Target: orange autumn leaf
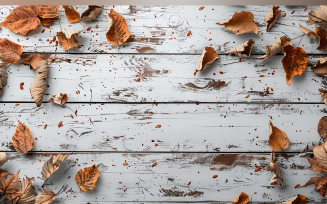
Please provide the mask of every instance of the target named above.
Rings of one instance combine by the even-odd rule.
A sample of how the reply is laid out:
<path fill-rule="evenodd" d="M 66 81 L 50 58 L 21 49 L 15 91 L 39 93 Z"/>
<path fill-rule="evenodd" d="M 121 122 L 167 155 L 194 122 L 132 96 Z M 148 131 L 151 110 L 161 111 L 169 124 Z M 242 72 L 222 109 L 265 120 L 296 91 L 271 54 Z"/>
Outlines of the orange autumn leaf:
<path fill-rule="evenodd" d="M 266 27 L 266 31 L 268 32 L 276 21 L 277 21 L 279 15 L 281 11 L 280 9 L 279 11 L 279 6 L 273 6 L 269 13 L 266 15 L 265 19 Z"/>
<path fill-rule="evenodd" d="M 60 6 L 61 5 L 39 5 L 38 7 L 37 5 L 38 16 L 42 18 L 56 18 L 58 15 L 59 10 Z"/>
<path fill-rule="evenodd" d="M 218 22 L 217 24 L 221 26 L 225 26 L 225 28 L 232 31 L 237 35 L 245 33 L 253 33 L 257 34 L 258 32 L 258 28 L 256 24 L 254 22 L 254 16 L 251 12 L 245 11 L 241 11 L 240 13 L 236 12 L 234 14 L 231 19 L 224 21 L 226 22 L 220 23 Z"/>
<path fill-rule="evenodd" d="M 117 12 L 112 9 L 111 9 L 109 15 L 108 13 L 109 19 L 108 26 L 108 30 L 106 34 L 107 41 L 114 45 L 120 45 L 124 43 L 129 37 L 131 33 L 128 30 L 128 26 L 127 26 L 125 18 L 118 14 Z"/>
<path fill-rule="evenodd" d="M 19 121 L 18 127 L 17 125 L 16 131 L 12 138 L 13 142 L 13 146 L 14 146 L 17 152 L 19 152 L 27 154 L 29 150 L 31 150 L 32 149 L 34 145 L 34 141 L 31 135 L 30 130 L 29 128 L 20 122 Z"/>
<path fill-rule="evenodd" d="M 220 57 L 219 56 L 216 52 L 214 48 L 210 47 L 205 47 L 201 56 L 195 69 L 194 75 L 195 77 L 196 73 L 202 71 L 208 67 L 216 60 Z"/>
<path fill-rule="evenodd" d="M 96 186 L 96 182 L 98 178 L 100 175 L 98 168 L 98 166 L 94 165 L 93 166 L 84 168 L 84 172 L 82 169 L 78 171 L 76 175 L 75 180 L 78 185 L 83 192 L 87 193 L 87 190 L 93 190 Z"/>
<path fill-rule="evenodd" d="M 19 179 L 18 181 L 19 175 L 19 171 L 15 174 L 10 174 L 6 171 L 0 169 L 0 192 L 4 193 L 7 199 L 12 200 L 18 196 L 20 195 L 19 188 Z"/>
<path fill-rule="evenodd" d="M 49 100 L 46 102 L 50 102 L 60 105 L 64 105 L 68 99 L 67 94 L 60 93 L 60 95 L 54 96 Z"/>
<path fill-rule="evenodd" d="M 79 44 L 77 39 L 77 35 L 82 31 L 75 31 L 63 29 L 62 30 L 61 32 L 57 32 L 57 35 L 60 46 L 66 51 L 73 47 L 77 46 Z"/>
<path fill-rule="evenodd" d="M 233 201 L 229 201 L 235 204 L 245 204 L 249 201 L 249 197 L 246 193 L 242 192 L 241 193 L 239 196 L 237 196 Z"/>
<path fill-rule="evenodd" d="M 54 18 L 41 18 L 40 16 L 39 20 L 40 19 L 42 26 L 49 28 L 50 28 L 50 24 L 51 25 L 53 21 L 58 19 L 58 17 Z"/>
<path fill-rule="evenodd" d="M 327 51 L 327 32 L 322 29 L 320 28 L 322 27 L 316 27 L 316 34 L 318 35 L 319 39 L 319 45 L 317 49 L 318 50 Z"/>
<path fill-rule="evenodd" d="M 81 17 L 81 22 L 87 22 L 95 19 L 101 12 L 103 8 L 99 6 L 93 6 L 89 5 L 82 14 Z"/>
<path fill-rule="evenodd" d="M 69 22 L 73 23 L 78 22 L 81 18 L 78 12 L 70 5 L 62 5 L 62 6 L 65 10 L 66 18 L 67 18 Z"/>
<path fill-rule="evenodd" d="M 289 142 L 290 141 L 286 138 L 287 136 L 283 131 L 274 126 L 273 125 L 271 121 L 270 120 L 269 129 L 269 141 L 268 141 L 270 146 L 272 147 L 274 151 L 281 151 L 284 149 L 288 148 Z"/>
<path fill-rule="evenodd" d="M 293 76 L 298 75 L 300 75 L 305 71 L 308 61 L 306 52 L 301 48 L 299 47 L 294 48 L 290 45 L 286 45 L 288 46 L 283 47 L 284 52 L 285 52 L 282 62 L 286 75 L 286 79 L 287 85 L 290 85 L 292 80 Z"/>
<path fill-rule="evenodd" d="M 0 38 L 0 54 L 1 58 L 6 59 L 6 63 L 14 63 L 14 64 L 21 58 L 21 54 L 23 51 L 23 50 L 22 46 L 11 41 L 6 38 Z"/>

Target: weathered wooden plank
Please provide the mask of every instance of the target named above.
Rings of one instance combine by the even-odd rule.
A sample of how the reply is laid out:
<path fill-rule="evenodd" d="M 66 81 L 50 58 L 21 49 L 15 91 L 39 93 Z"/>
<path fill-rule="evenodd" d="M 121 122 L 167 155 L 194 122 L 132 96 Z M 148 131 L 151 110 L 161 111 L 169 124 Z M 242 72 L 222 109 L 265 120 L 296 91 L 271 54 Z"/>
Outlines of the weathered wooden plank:
<path fill-rule="evenodd" d="M 192 53 L 201 54 L 205 46 L 212 46 L 217 49 L 221 45 L 227 42 L 232 42 L 226 45 L 226 49 L 235 47 L 251 38 L 255 40 L 255 44 L 253 48 L 253 53 L 262 54 L 265 52 L 265 46 L 270 45 L 278 38 L 286 34 L 293 39 L 295 45 L 300 45 L 308 53 L 324 53 L 321 51 L 317 51 L 318 44 L 318 40 L 311 40 L 307 35 L 302 39 L 297 37 L 302 35 L 299 25 L 299 23 L 306 27 L 307 14 L 313 9 L 319 8 L 316 6 L 307 6 L 307 11 L 304 10 L 306 6 L 281 6 L 282 13 L 270 32 L 266 32 L 264 17 L 270 10 L 272 6 L 205 6 L 204 10 L 199 10 L 199 6 L 150 6 L 144 5 L 134 6 L 123 5 L 125 6 L 105 6 L 104 10 L 95 21 L 81 24 L 72 24 L 68 22 L 65 16 L 64 10 L 60 8 L 60 17 L 61 29 L 58 21 L 54 22 L 50 30 L 41 26 L 26 36 L 15 34 L 4 28 L 0 32 L 0 37 L 6 37 L 13 41 L 25 46 L 25 51 L 52 52 L 63 52 L 63 48 L 55 46 L 56 43 L 49 44 L 49 42 L 62 28 L 74 30 L 85 30 L 80 35 L 79 41 L 81 46 L 73 48 L 68 52 L 81 53 L 142 53 L 146 52 L 157 53 Z M 105 35 L 107 31 L 108 23 L 108 12 L 113 8 L 125 18 L 132 35 L 126 44 L 120 47 L 114 46 L 107 42 Z M 255 20 L 259 28 L 259 34 L 250 34 L 236 35 L 222 26 L 215 23 L 224 21 L 230 18 L 234 13 L 242 11 L 250 11 L 254 14 Z M 0 21 L 3 21 L 15 6 L 2 6 L 0 9 Z M 86 6 L 77 6 L 77 11 L 81 13 Z M 188 31 L 192 32 L 192 36 L 187 36 Z M 85 31 L 89 26 L 91 30 Z M 286 12 L 286 17 L 281 16 Z M 315 29 L 313 25 L 309 29 Z M 99 28 L 95 28 L 97 24 Z M 43 33 L 41 31 L 45 29 Z"/>
<path fill-rule="evenodd" d="M 286 157 L 278 156 L 284 180 L 285 189 L 270 185 L 271 172 L 265 172 L 264 167 L 270 162 L 269 154 L 248 154 L 182 153 L 137 154 L 119 153 L 94 153 L 92 154 L 73 154 L 68 157 L 57 171 L 49 178 L 45 187 L 57 192 L 64 185 L 68 184 L 67 191 L 59 195 L 57 201 L 61 203 L 83 203 L 122 202 L 129 202 L 134 201 L 141 202 L 164 201 L 177 202 L 218 201 L 227 201 L 232 200 L 242 192 L 247 193 L 253 202 L 271 202 L 275 203 L 284 201 L 298 194 L 302 194 L 317 202 L 323 198 L 314 190 L 314 186 L 303 188 L 294 188 L 296 184 L 304 185 L 312 177 L 320 175 L 308 169 L 310 165 L 306 158 L 296 157 Z M 43 165 L 50 157 L 52 153 L 36 153 L 30 154 L 8 153 L 9 160 L 2 168 L 11 172 L 20 171 L 21 178 L 25 175 L 36 179 L 33 184 L 37 193 L 42 191 L 41 169 Z M 97 182 L 95 190 L 82 193 L 74 180 L 75 176 L 79 169 L 94 165 L 100 164 L 100 176 Z M 255 168 L 263 168 L 260 172 L 255 172 Z M 123 166 L 126 161 L 129 166 Z M 217 179 L 212 177 L 218 175 Z M 154 163 L 158 164 L 152 167 Z"/>
<path fill-rule="evenodd" d="M 0 108 L 0 133 L 2 137 L 2 143 L 0 151 L 15 151 L 11 141 L 19 120 L 30 128 L 35 142 L 33 151 L 159 151 L 178 152 L 182 151 L 215 152 L 270 152 L 271 148 L 268 143 L 269 135 L 268 125 L 270 120 L 277 127 L 286 132 L 290 142 L 287 152 L 301 152 L 309 142 L 319 142 L 320 138 L 317 132 L 318 121 L 326 114 L 325 104 L 228 104 L 131 104 L 66 104 L 70 109 L 53 104 L 43 104 L 39 109 L 32 103 L 27 103 L 16 106 L 12 103 L 1 103 Z M 62 121 L 62 128 L 57 126 Z M 77 110 L 77 116 L 73 113 Z M 160 129 L 155 127 L 161 125 Z M 46 130 L 43 128 L 47 124 Z M 73 120 L 70 115 L 74 116 Z"/>
<path fill-rule="evenodd" d="M 326 88 L 326 82 L 324 78 L 315 75 L 309 67 L 318 61 L 309 58 L 309 64 L 307 70 L 300 76 L 293 77 L 290 87 L 286 83 L 286 76 L 281 61 L 283 56 L 275 56 L 264 61 L 246 60 L 240 62 L 238 57 L 232 56 L 220 56 L 220 59 L 204 71 L 199 73 L 194 77 L 194 69 L 199 59 L 198 55 L 161 55 L 157 56 L 149 55 L 71 55 L 53 54 L 52 58 L 57 59 L 50 66 L 48 85 L 45 92 L 44 101 L 48 100 L 54 95 L 64 92 L 68 94 L 68 102 L 192 102 L 206 102 L 275 102 L 279 103 L 302 102 L 320 103 L 322 101 L 318 88 Z M 8 83 L 0 97 L 1 102 L 32 102 L 31 95 L 29 89 L 34 80 L 35 72 L 31 71 L 28 66 L 18 63 L 7 67 Z M 24 90 L 20 90 L 20 83 L 24 82 Z M 134 81 L 140 77 L 140 82 Z M 246 94 L 250 97 L 245 98 Z M 269 87 L 268 92 L 265 90 Z"/>

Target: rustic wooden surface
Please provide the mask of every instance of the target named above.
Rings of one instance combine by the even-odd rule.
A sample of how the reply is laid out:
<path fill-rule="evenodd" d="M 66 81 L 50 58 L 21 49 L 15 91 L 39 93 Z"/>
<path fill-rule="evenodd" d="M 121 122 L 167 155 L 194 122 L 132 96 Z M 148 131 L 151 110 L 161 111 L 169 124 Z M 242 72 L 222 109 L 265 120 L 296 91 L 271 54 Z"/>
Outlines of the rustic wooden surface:
<path fill-rule="evenodd" d="M 264 17 L 270 10 L 271 6 L 205 6 L 204 10 L 199 10 L 199 6 L 105 6 L 97 20 L 82 24 L 69 24 L 61 7 L 60 12 L 60 21 L 55 21 L 51 29 L 40 27 L 26 36 L 17 35 L 4 28 L 0 29 L 0 35 L 24 46 L 25 57 L 36 51 L 56 60 L 50 65 L 48 84 L 42 106 L 38 107 L 33 103 L 29 92 L 35 73 L 19 63 L 7 67 L 8 83 L 0 97 L 0 128 L 1 140 L 0 151 L 7 152 L 9 159 L 3 168 L 13 173 L 20 170 L 20 176 L 35 177 L 35 193 L 42 192 L 41 168 L 52 154 L 61 153 L 72 154 L 50 178 L 44 187 L 57 192 L 63 185 L 68 184 L 68 189 L 59 195 L 54 203 L 223 203 L 233 199 L 242 192 L 247 193 L 253 203 L 280 203 L 300 193 L 308 197 L 311 203 L 321 203 L 325 200 L 315 191 L 313 185 L 305 188 L 295 188 L 296 184 L 304 185 L 312 176 L 321 176 L 308 169 L 309 163 L 306 159 L 297 155 L 309 144 L 319 142 L 320 138 L 317 132 L 317 125 L 320 118 L 327 114 L 326 105 L 322 102 L 318 89 L 326 88 L 326 79 L 316 75 L 308 68 L 317 62 L 313 58 L 327 56 L 325 52 L 317 51 L 318 40 L 310 40 L 308 36 L 301 37 L 300 24 L 314 30 L 314 26 L 306 26 L 307 13 L 319 6 L 281 6 L 282 14 L 286 13 L 286 17 L 280 17 L 269 33 L 265 31 Z M 285 34 L 308 53 L 309 63 L 304 75 L 293 77 L 291 86 L 287 86 L 280 54 L 264 61 L 252 60 L 264 53 L 264 47 Z M 269 121 L 286 133 L 290 141 L 290 147 L 278 155 L 286 189 L 270 185 L 271 172 L 265 172 L 264 168 L 269 162 L 270 147 L 268 143 L 268 125 Z M 244 59 L 240 61 L 238 57 L 225 55 L 222 50 L 217 50 L 221 58 L 205 71 L 192 76 L 204 46 L 211 46 L 216 49 L 228 42 L 223 49 L 230 49 L 251 38 L 255 40 L 251 59 Z M 132 35 L 124 46 L 113 46 L 106 41 L 105 34 L 107 30 L 108 13 L 112 8 L 125 17 Z M 231 18 L 234 11 L 251 11 L 259 28 L 259 34 L 236 35 L 215 23 Z M 86 194 L 79 190 L 74 178 L 78 170 L 94 164 L 100 164 L 100 175 L 96 189 Z M 31 129 L 35 144 L 30 154 L 16 153 L 11 141 L 19 120 Z M 61 28 L 84 30 L 78 39 L 81 45 L 66 52 L 47 41 L 53 38 Z M 52 96 L 60 93 L 67 93 L 68 101 L 65 107 L 45 102 Z M 1 6 L 0 11 L 1 22 L 15 6 Z M 85 6 L 78 6 L 77 11 L 82 12 Z M 24 91 L 18 86 L 24 81 Z M 60 120 L 64 126 L 58 128 Z M 133 81 L 140 76 L 140 82 Z M 192 36 L 187 36 L 188 31 L 192 32 Z M 91 27 L 90 32 L 83 28 Z M 155 128 L 159 123 L 162 128 Z M 124 161 L 130 165 L 123 166 Z M 255 172 L 258 167 L 263 170 Z M 213 175 L 219 175 L 214 180 Z"/>

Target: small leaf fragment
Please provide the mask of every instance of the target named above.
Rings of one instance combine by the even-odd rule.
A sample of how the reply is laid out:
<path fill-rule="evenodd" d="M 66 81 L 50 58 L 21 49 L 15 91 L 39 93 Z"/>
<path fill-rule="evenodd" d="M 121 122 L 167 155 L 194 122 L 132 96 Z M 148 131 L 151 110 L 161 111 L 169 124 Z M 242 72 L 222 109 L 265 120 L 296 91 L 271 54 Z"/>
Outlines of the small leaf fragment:
<path fill-rule="evenodd" d="M 215 61 L 219 58 L 219 56 L 214 49 L 215 48 L 209 47 L 205 47 L 201 56 L 195 69 L 194 75 L 195 77 L 196 73 L 202 71 L 208 67 Z"/>
<path fill-rule="evenodd" d="M 225 53 L 229 54 L 233 54 L 239 56 L 241 58 L 250 58 L 253 45 L 254 45 L 254 41 L 251 39 L 246 42 L 241 44 L 237 47 L 233 49 L 232 49 L 229 51 L 225 51 Z"/>
<path fill-rule="evenodd" d="M 305 204 L 307 199 L 309 198 L 300 194 L 298 194 L 298 195 L 289 199 L 282 203 L 283 204 Z"/>
<path fill-rule="evenodd" d="M 70 5 L 62 5 L 62 6 L 65 10 L 66 17 L 69 22 L 73 23 L 78 22 L 81 18 L 78 12 Z"/>
<path fill-rule="evenodd" d="M 266 54 L 258 58 L 254 58 L 252 59 L 256 59 L 263 60 L 269 58 L 283 51 L 283 47 L 288 45 L 292 45 L 292 43 L 291 39 L 286 37 L 287 36 L 282 36 L 282 37 L 275 41 L 272 46 L 266 46 L 265 49 Z"/>
<path fill-rule="evenodd" d="M 327 116 L 325 116 L 321 118 L 318 123 L 318 127 L 317 129 L 318 133 L 321 137 L 325 137 L 327 134 Z M 327 103 L 327 93 L 326 95 L 327 91 L 325 94 L 324 102 Z"/>
<path fill-rule="evenodd" d="M 225 28 L 232 31 L 237 35 L 245 33 L 253 33 L 257 34 L 258 32 L 258 28 L 256 24 L 254 22 L 254 16 L 251 12 L 247 11 L 241 11 L 240 13 L 236 12 L 234 14 L 231 19 L 224 21 L 226 22 L 220 23 L 218 22 L 217 24 L 221 26 L 225 26 Z"/>
<path fill-rule="evenodd" d="M 314 58 L 315 60 L 319 60 L 318 61 L 315 65 L 311 67 L 311 70 L 313 70 L 315 74 L 322 76 L 327 76 L 327 57 L 323 57 L 325 58 Z"/>
<path fill-rule="evenodd" d="M 48 189 L 44 189 L 44 191 L 37 195 L 35 199 L 35 204 L 48 204 L 52 203 L 52 201 L 56 198 L 56 194 L 52 192 L 52 191 Z"/>
<path fill-rule="evenodd" d="M 62 29 L 62 31 L 58 32 L 57 33 L 58 40 L 61 47 L 66 51 L 72 48 L 73 47 L 77 46 L 79 43 L 77 39 L 77 35 L 82 31 L 77 31 Z"/>
<path fill-rule="evenodd" d="M 313 177 L 303 186 L 301 187 L 306 187 L 313 184 L 316 186 L 315 190 L 318 190 L 320 195 L 323 196 L 327 197 L 327 176 L 322 176 L 324 177 Z"/>
<path fill-rule="evenodd" d="M 52 155 L 51 158 L 44 163 L 41 174 L 42 174 L 42 180 L 44 180 L 46 181 L 55 171 L 59 169 L 60 166 L 63 162 L 69 155 L 65 154 L 67 155 L 62 154 L 58 154 L 56 155 Z"/>
<path fill-rule="evenodd" d="M 318 35 L 319 39 L 319 45 L 317 49 L 318 50 L 327 51 L 327 32 L 320 27 L 316 27 L 316 34 Z M 327 29 L 327 25 L 326 23 L 326 27 Z"/>
<path fill-rule="evenodd" d="M 81 22 L 87 22 L 95 19 L 101 12 L 103 8 L 99 6 L 93 6 L 89 5 L 89 7 L 88 5 L 83 13 L 82 12 L 81 18 Z"/>
<path fill-rule="evenodd" d="M 266 31 L 268 32 L 276 21 L 277 21 L 279 15 L 281 11 L 280 9 L 279 11 L 279 6 L 273 6 L 269 13 L 266 15 L 265 19 L 266 27 Z"/>
<path fill-rule="evenodd" d="M 99 176 L 100 176 L 98 168 L 98 166 L 94 165 L 93 166 L 84 168 L 84 172 L 82 169 L 78 171 L 76 175 L 75 180 L 77 184 L 83 192 L 87 193 L 87 190 L 93 190 L 96 186 L 96 182 Z"/>
<path fill-rule="evenodd" d="M 268 164 L 265 168 L 266 171 L 271 171 L 273 173 L 273 177 L 271 179 L 271 185 L 276 185 L 283 188 L 284 190 L 283 180 L 279 165 L 279 164 L 276 158 L 275 159 L 275 154 L 273 150 L 270 157 L 270 164 Z M 281 185 L 278 183 L 278 179 L 280 181 Z"/>
<path fill-rule="evenodd" d="M 16 131 L 12 138 L 13 142 L 13 146 L 14 146 L 17 152 L 19 152 L 27 154 L 29 150 L 31 150 L 32 149 L 34 145 L 34 141 L 31 135 L 30 130 L 29 128 L 20 122 L 19 121 L 18 127 L 17 125 Z"/>
<path fill-rule="evenodd" d="M 0 167 L 7 161 L 6 154 L 7 153 L 1 152 L 0 153 Z"/>
<path fill-rule="evenodd" d="M 242 192 L 240 192 L 242 193 L 238 196 L 232 201 L 229 201 L 235 204 L 244 204 L 248 203 L 249 199 L 249 197 L 246 193 Z"/>
<path fill-rule="evenodd" d="M 305 35 L 309 35 L 312 39 L 316 39 L 317 37 L 317 35 L 312 31 L 304 27 L 299 23 L 299 26 L 301 30 Z"/>
<path fill-rule="evenodd" d="M 52 102 L 56 104 L 63 105 L 66 103 L 67 99 L 68 99 L 66 94 L 64 93 L 60 93 L 60 95 L 56 96 L 52 96 L 54 97 L 47 101 L 48 102 Z"/>

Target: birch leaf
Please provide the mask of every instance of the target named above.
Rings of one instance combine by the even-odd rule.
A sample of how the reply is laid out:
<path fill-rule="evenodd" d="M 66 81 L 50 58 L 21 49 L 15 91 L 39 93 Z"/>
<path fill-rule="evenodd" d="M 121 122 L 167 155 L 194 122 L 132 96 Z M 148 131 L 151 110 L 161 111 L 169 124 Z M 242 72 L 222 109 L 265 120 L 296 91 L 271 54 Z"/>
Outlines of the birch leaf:
<path fill-rule="evenodd" d="M 7 161 L 6 154 L 7 153 L 1 152 L 0 153 L 0 167 Z"/>
<path fill-rule="evenodd" d="M 318 35 L 319 39 L 319 45 L 317 49 L 318 50 L 327 51 L 327 32 L 325 31 L 320 27 L 316 27 L 316 34 Z M 327 29 L 327 26 L 326 27 Z"/>
<path fill-rule="evenodd" d="M 327 76 L 327 57 L 323 58 L 314 58 L 315 60 L 319 60 L 318 61 L 315 65 L 311 67 L 311 71 L 312 69 L 315 73 L 315 74 L 323 76 Z"/>
<path fill-rule="evenodd" d="M 279 165 L 279 164 L 276 160 L 274 151 L 272 151 L 270 158 L 270 164 L 265 167 L 266 172 L 267 171 L 271 171 L 273 173 L 273 177 L 271 179 L 271 185 L 276 185 L 283 188 L 284 190 L 283 180 Z M 280 181 L 281 185 L 278 183 L 278 179 Z"/>
<path fill-rule="evenodd" d="M 195 69 L 194 75 L 195 77 L 196 73 L 202 71 L 208 67 L 215 61 L 219 58 L 219 56 L 216 52 L 214 48 L 210 47 L 205 47 L 201 56 Z"/>
<path fill-rule="evenodd" d="M 82 31 L 77 31 L 62 29 L 62 31 L 61 32 L 57 32 L 57 35 L 60 46 L 66 51 L 73 47 L 77 46 L 79 44 L 77 39 L 77 35 Z"/>
<path fill-rule="evenodd" d="M 38 54 L 33 54 L 32 56 L 20 62 L 26 65 L 30 65 L 31 70 L 35 70 L 35 76 L 34 81 L 31 87 L 30 86 L 30 91 L 32 96 L 33 102 L 36 103 L 37 107 L 40 107 L 42 102 L 46 86 L 48 74 L 48 68 L 49 66 L 46 60 L 42 55 Z"/>
<path fill-rule="evenodd" d="M 304 27 L 299 23 L 299 26 L 301 30 L 305 35 L 309 35 L 312 39 L 316 39 L 317 37 L 317 35 L 312 31 Z"/>
<path fill-rule="evenodd" d="M 66 94 L 60 93 L 60 95 L 56 96 L 53 95 L 53 96 L 54 97 L 47 101 L 48 102 L 52 102 L 56 104 L 63 105 L 64 105 L 67 100 L 67 96 Z"/>
<path fill-rule="evenodd" d="M 78 22 L 81 18 L 78 12 L 70 5 L 62 5 L 62 6 L 65 10 L 66 17 L 69 22 L 73 23 Z"/>
<path fill-rule="evenodd" d="M 46 181 L 52 174 L 53 173 L 57 170 L 58 170 L 60 166 L 63 162 L 69 155 L 58 154 L 56 155 L 52 155 L 52 156 L 43 166 L 41 174 L 42 174 L 42 180 L 44 180 Z"/>
<path fill-rule="evenodd" d="M 310 10 L 312 11 L 308 13 L 308 21 L 306 23 L 307 25 L 311 25 L 315 23 L 321 25 L 322 28 L 325 29 L 327 28 L 327 5 L 321 5 L 318 9 L 314 10 Z"/>
<path fill-rule="evenodd" d="M 127 26 L 125 18 L 120 15 L 115 11 L 112 9 L 111 8 L 109 15 L 108 13 L 109 18 L 108 25 L 108 30 L 106 34 L 107 41 L 114 45 L 120 45 L 124 43 L 129 37 L 131 33 L 128 30 L 128 26 Z"/>
<path fill-rule="evenodd" d="M 76 175 L 75 180 L 78 185 L 83 192 L 87 193 L 87 190 L 93 190 L 96 186 L 96 182 L 99 176 L 100 176 L 98 168 L 98 166 L 94 165 L 93 166 L 84 168 L 84 172 L 82 169 L 78 171 Z"/>
<path fill-rule="evenodd" d="M 242 193 L 238 196 L 232 201 L 229 201 L 235 204 L 244 204 L 248 203 L 249 199 L 249 197 L 246 193 L 242 192 L 240 192 Z"/>
<path fill-rule="evenodd" d="M 88 5 L 90 6 L 87 6 L 85 10 L 82 14 L 81 18 L 81 22 L 87 22 L 95 19 L 101 12 L 103 8 L 99 6 L 94 6 Z"/>
<path fill-rule="evenodd" d="M 6 38 L 0 38 L 0 57 L 7 60 L 6 64 L 10 63 L 14 63 L 14 64 L 19 60 L 23 50 L 22 46 L 11 41 Z"/>
<path fill-rule="evenodd" d="M 253 45 L 254 45 L 254 42 L 251 38 L 250 40 L 246 42 L 241 44 L 236 48 L 232 49 L 229 51 L 225 51 L 225 53 L 230 54 L 234 54 L 242 58 L 250 58 Z"/>
<path fill-rule="evenodd" d="M 27 154 L 29 150 L 31 150 L 32 149 L 34 145 L 34 141 L 31 135 L 30 130 L 29 128 L 20 122 L 19 121 L 18 127 L 17 125 L 16 131 L 12 138 L 13 142 L 13 146 L 14 146 L 17 152 L 19 152 Z"/>
<path fill-rule="evenodd" d="M 287 36 L 282 36 L 282 37 L 275 41 L 272 46 L 265 46 L 266 54 L 258 58 L 254 58 L 252 59 L 257 59 L 261 60 L 269 58 L 283 51 L 283 47 L 289 45 L 293 46 L 292 45 L 292 43 L 291 39 L 286 37 Z"/>
<path fill-rule="evenodd" d="M 35 204 L 48 204 L 52 203 L 52 201 L 56 198 L 56 194 L 51 191 L 52 190 L 46 189 L 45 190 L 36 196 L 35 200 Z"/>
<path fill-rule="evenodd" d="M 314 189 L 317 190 L 318 190 L 320 195 L 323 196 L 327 197 L 327 176 L 322 176 L 324 177 L 313 177 L 302 187 L 306 187 L 310 185 L 314 184 L 316 188 Z"/>
<path fill-rule="evenodd" d="M 301 75 L 305 70 L 307 66 L 308 61 L 306 52 L 301 48 L 299 47 L 293 48 L 292 46 L 288 45 L 284 47 L 283 48 L 283 49 L 285 53 L 282 62 L 286 75 L 286 79 L 287 85 L 290 85 L 292 80 L 293 76 L 297 75 Z"/>
<path fill-rule="evenodd" d="M 325 104 L 327 105 L 327 91 L 326 91 L 322 89 L 318 89 Z"/>
<path fill-rule="evenodd" d="M 298 194 L 298 195 L 289 199 L 282 203 L 283 204 L 305 204 L 305 203 L 308 198 L 309 197 L 304 196 L 300 194 Z"/>
<path fill-rule="evenodd" d="M 327 132 L 327 116 L 325 116 L 321 118 L 318 123 L 318 129 L 317 127 L 318 134 L 322 137 L 326 136 Z M 327 100 L 327 95 L 324 100 L 324 101 Z"/>
<path fill-rule="evenodd" d="M 224 21 L 226 22 L 220 23 L 218 22 L 217 24 L 221 26 L 225 26 L 225 28 L 232 31 L 237 35 L 245 33 L 253 33 L 257 34 L 258 32 L 258 28 L 256 24 L 254 22 L 254 16 L 251 12 L 247 11 L 241 11 L 240 13 L 236 12 L 234 14 L 231 19 Z"/>
<path fill-rule="evenodd" d="M 269 129 L 269 141 L 268 141 L 270 146 L 272 147 L 274 151 L 282 151 L 283 149 L 287 149 L 289 144 L 289 140 L 286 138 L 287 136 L 283 131 L 274 126 L 273 125 L 271 121 L 270 120 Z"/>
<path fill-rule="evenodd" d="M 8 172 L 0 169 L 0 184 L 1 182 L 0 188 L 0 192 L 4 193 L 7 199 L 12 200 L 18 196 L 20 195 L 19 188 L 19 183 L 18 179 L 19 175 L 19 171 L 15 174 L 8 174 Z"/>
<path fill-rule="evenodd" d="M 265 19 L 266 27 L 266 31 L 268 32 L 276 21 L 277 21 L 279 15 L 281 11 L 280 9 L 279 11 L 279 6 L 273 6 L 269 13 L 266 15 Z"/>
<path fill-rule="evenodd" d="M 34 178 L 30 178 L 26 177 L 27 178 L 22 180 L 24 181 L 20 181 L 20 184 L 19 191 L 21 194 L 13 200 L 13 204 L 34 204 L 36 196 L 34 192 L 34 188 L 32 184 L 32 183 L 34 180 Z"/>

